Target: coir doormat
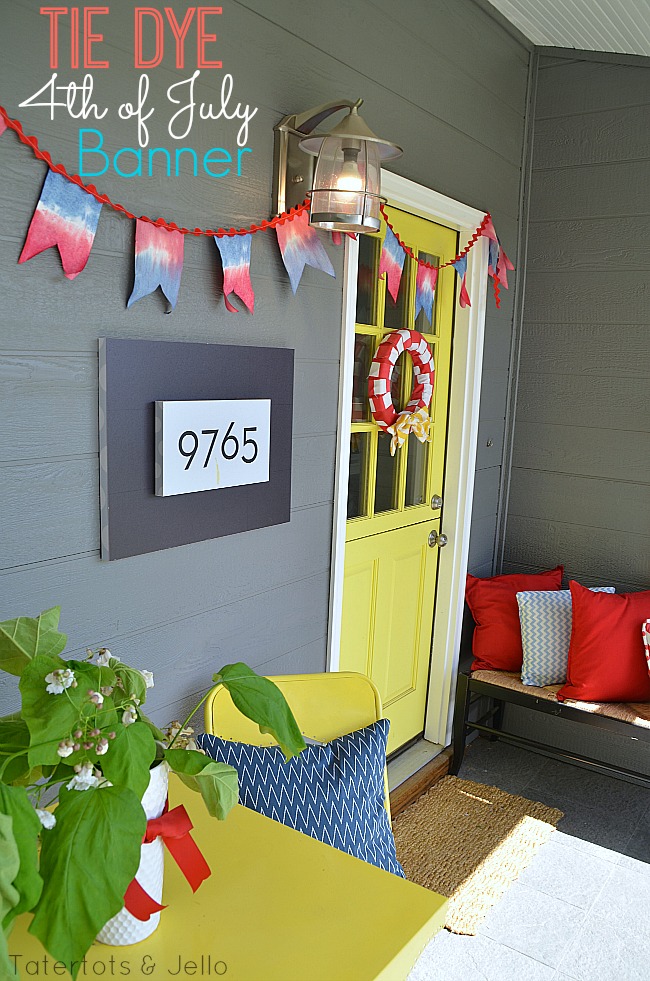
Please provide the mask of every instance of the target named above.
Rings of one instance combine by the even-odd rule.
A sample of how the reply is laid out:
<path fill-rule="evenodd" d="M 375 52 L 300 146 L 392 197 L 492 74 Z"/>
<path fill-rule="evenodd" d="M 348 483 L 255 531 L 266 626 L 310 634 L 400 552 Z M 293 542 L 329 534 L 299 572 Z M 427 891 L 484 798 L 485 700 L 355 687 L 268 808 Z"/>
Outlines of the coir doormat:
<path fill-rule="evenodd" d="M 446 926 L 451 932 L 473 935 L 489 910 L 504 894 L 510 885 L 529 864 L 539 849 L 550 837 L 563 814 L 557 809 L 504 792 L 497 788 L 447 776 L 395 818 L 393 825 L 397 854 L 408 879 L 450 898 Z"/>

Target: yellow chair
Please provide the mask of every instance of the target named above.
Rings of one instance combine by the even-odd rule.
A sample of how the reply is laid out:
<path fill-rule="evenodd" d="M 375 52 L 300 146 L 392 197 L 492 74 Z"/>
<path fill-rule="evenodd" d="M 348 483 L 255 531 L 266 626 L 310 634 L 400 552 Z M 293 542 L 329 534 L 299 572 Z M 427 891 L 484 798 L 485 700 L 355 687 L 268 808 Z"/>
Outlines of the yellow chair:
<path fill-rule="evenodd" d="M 303 735 L 319 742 L 328 742 L 338 737 L 365 727 L 383 718 L 380 695 L 372 681 L 363 674 L 351 672 L 331 672 L 325 673 L 277 676 L 270 678 L 282 692 L 290 706 Z M 259 727 L 236 709 L 228 692 L 223 685 L 217 685 L 211 692 L 206 702 L 204 711 L 206 732 L 227 740 L 257 745 L 273 745 L 275 740 L 269 735 L 259 733 Z M 390 821 L 390 808 L 387 775 L 384 771 L 385 805 Z"/>

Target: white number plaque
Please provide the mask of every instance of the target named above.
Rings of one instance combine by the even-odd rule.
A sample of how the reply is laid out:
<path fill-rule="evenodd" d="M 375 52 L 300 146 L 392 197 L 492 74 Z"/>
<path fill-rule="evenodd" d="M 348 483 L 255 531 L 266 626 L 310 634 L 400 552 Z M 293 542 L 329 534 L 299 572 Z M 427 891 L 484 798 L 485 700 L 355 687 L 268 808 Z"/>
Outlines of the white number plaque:
<path fill-rule="evenodd" d="M 271 399 L 251 400 L 189 401 L 156 401 L 155 408 L 155 492 L 157 496 L 170 496 L 264 482 L 269 481 Z"/>

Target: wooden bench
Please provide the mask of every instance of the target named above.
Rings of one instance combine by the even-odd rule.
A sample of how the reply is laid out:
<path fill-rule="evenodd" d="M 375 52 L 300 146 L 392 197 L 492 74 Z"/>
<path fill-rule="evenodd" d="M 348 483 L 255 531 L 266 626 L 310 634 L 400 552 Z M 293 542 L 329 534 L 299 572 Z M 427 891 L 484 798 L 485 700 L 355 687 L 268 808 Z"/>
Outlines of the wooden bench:
<path fill-rule="evenodd" d="M 459 673 L 456 694 L 453 729 L 453 755 L 449 772 L 456 775 L 462 764 L 467 736 L 472 731 L 483 733 L 494 739 L 498 738 L 548 757 L 577 765 L 603 774 L 620 778 L 650 788 L 650 777 L 643 774 L 577 753 L 564 750 L 503 730 L 504 706 L 510 704 L 592 727 L 605 733 L 624 737 L 632 742 L 650 743 L 650 703 L 594 703 L 571 701 L 560 702 L 554 697 L 561 686 L 539 688 L 523 685 L 519 675 L 510 672 L 479 670 Z M 477 721 L 469 721 L 470 707 L 479 699 L 486 696 L 495 701 L 494 705 Z"/>

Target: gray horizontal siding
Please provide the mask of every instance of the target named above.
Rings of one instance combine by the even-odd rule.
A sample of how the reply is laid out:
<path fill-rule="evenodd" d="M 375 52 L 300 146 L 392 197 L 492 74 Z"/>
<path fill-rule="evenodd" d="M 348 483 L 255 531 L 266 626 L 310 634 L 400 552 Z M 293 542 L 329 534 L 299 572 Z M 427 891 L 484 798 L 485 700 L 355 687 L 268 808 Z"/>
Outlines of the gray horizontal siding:
<path fill-rule="evenodd" d="M 294 511 L 289 523 L 242 534 L 153 553 L 154 562 L 146 555 L 109 563 L 100 563 L 95 555 L 58 559 L 14 567 L 1 574 L 2 620 L 22 610 L 31 615 L 59 603 L 63 610 L 62 624 L 72 650 L 84 650 L 86 646 L 100 645 L 110 638 L 199 613 L 264 592 L 271 584 L 294 583 L 328 569 L 331 508 L 328 504 Z M 292 554 L 292 567 L 279 569 L 277 556 Z M 118 595 L 119 603 L 110 600 Z"/>
<path fill-rule="evenodd" d="M 605 110 L 601 112 L 577 116 L 552 117 L 538 122 L 535 135 L 537 147 L 535 166 L 537 170 L 561 167 L 580 167 L 593 164 L 614 163 L 638 159 L 650 161 L 650 104 L 622 109 Z"/>
<path fill-rule="evenodd" d="M 535 173 L 531 191 L 531 214 L 533 218 L 556 219 L 595 218 L 604 217 L 613 219 L 643 215 L 650 215 L 650 184 L 647 179 L 648 169 L 648 159 L 615 163 L 593 164 L 583 167 L 571 167 L 543 170 Z"/>
<path fill-rule="evenodd" d="M 523 342 L 520 364 L 521 372 L 539 371 L 543 374 L 568 373 L 581 378 L 591 378 L 602 375 L 605 365 L 609 379 L 617 377 L 628 378 L 628 386 L 639 385 L 642 378 L 647 378 L 650 373 L 650 351 L 647 340 L 647 325 L 641 324 L 549 323 L 524 321 Z M 625 338 L 625 344 L 621 345 L 621 337 Z"/>
<path fill-rule="evenodd" d="M 650 534 L 650 484 L 615 479 L 595 478 L 572 474 L 553 473 L 522 469 L 517 472 L 517 479 L 512 488 L 509 504 L 510 515 L 551 521 L 560 513 L 565 522 L 577 525 L 583 524 L 586 515 L 603 533 L 620 531 L 638 535 L 642 538 Z"/>
<path fill-rule="evenodd" d="M 557 272 L 563 270 L 577 271 L 610 268 L 631 271 L 647 271 L 650 266 L 650 243 L 648 239 L 648 218 L 643 216 L 618 217 L 614 223 L 610 219 L 534 220 L 528 254 L 528 268 L 532 271 Z"/>
<path fill-rule="evenodd" d="M 535 469 L 539 471 L 566 473 L 645 483 L 650 481 L 650 433 L 600 428 L 597 424 L 590 428 L 565 424 L 551 425 L 532 423 L 521 423 L 517 425 L 517 435 L 514 449 L 513 468 Z"/>
<path fill-rule="evenodd" d="M 545 70 L 538 88 L 536 112 L 536 123 L 549 117 L 554 118 L 570 114 L 582 115 L 592 112 L 600 112 L 620 108 L 626 111 L 629 107 L 648 104 L 647 68 L 621 64 L 608 64 L 577 60 L 569 64 L 556 59 L 547 59 L 547 65 L 552 70 Z"/>
<path fill-rule="evenodd" d="M 643 384 L 631 384 L 628 377 L 604 374 L 607 366 L 602 365 L 603 374 L 586 377 L 567 373 L 551 374 L 531 371 L 520 373 L 517 409 L 520 421 L 563 426 L 569 419 L 573 427 L 593 427 L 604 429 L 643 432 L 650 417 L 650 391 Z"/>
<path fill-rule="evenodd" d="M 620 589 L 620 582 L 634 583 L 637 589 L 643 589 L 650 580 L 650 534 L 643 535 L 638 532 L 611 532 L 588 522 L 595 519 L 586 511 L 579 525 L 558 518 L 547 520 L 511 515 L 509 519 L 509 535 L 508 560 L 522 565 L 534 550 L 537 563 L 548 569 L 564 563 L 567 578 L 587 579 L 595 575 L 609 580 L 609 584 Z"/>
<path fill-rule="evenodd" d="M 526 293 L 527 300 L 525 318 L 537 322 L 554 322 L 569 325 L 582 323 L 605 324 L 646 324 L 650 297 L 647 273 L 607 268 L 601 271 L 585 270 L 578 275 L 572 270 L 557 271 L 551 274 L 532 272 L 528 273 Z"/>

